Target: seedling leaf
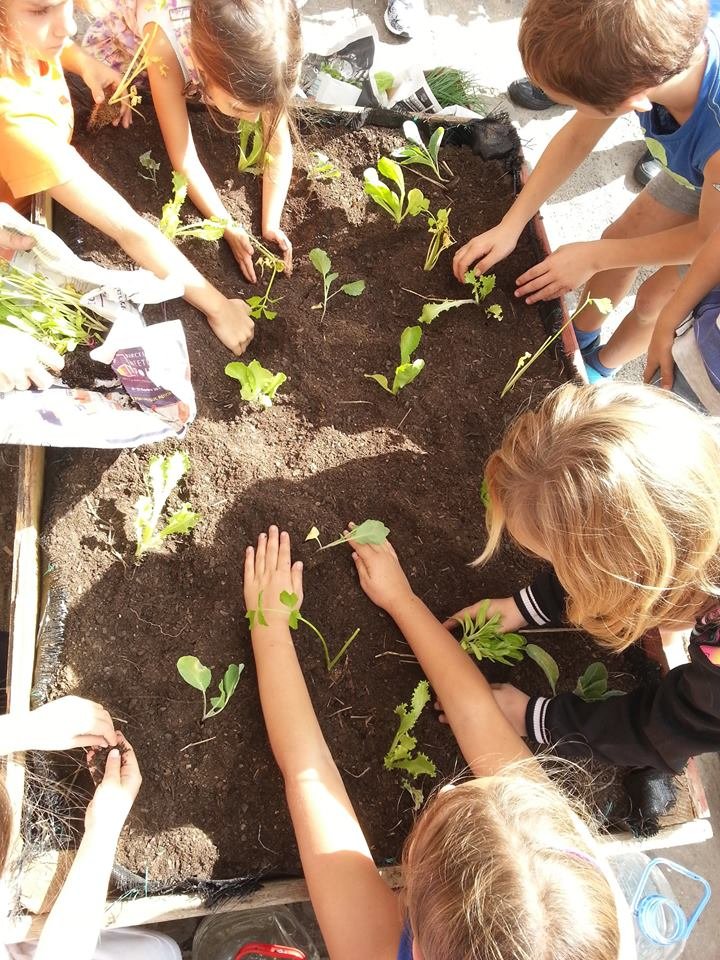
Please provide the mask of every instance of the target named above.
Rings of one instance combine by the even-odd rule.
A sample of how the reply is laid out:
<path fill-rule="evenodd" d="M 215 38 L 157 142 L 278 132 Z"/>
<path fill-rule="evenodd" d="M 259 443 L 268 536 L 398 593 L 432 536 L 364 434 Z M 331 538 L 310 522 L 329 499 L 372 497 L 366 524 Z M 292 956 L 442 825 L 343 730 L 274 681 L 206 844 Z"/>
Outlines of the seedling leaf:
<path fill-rule="evenodd" d="M 387 379 L 384 375 L 376 374 L 364 374 L 367 378 L 375 380 L 381 387 L 394 395 L 414 380 L 424 368 L 425 364 L 424 360 L 418 359 L 411 362 L 411 355 L 419 344 L 422 337 L 422 328 L 416 325 L 406 327 L 401 335 L 400 344 L 401 362 L 396 368 L 392 388 L 389 388 Z"/>
<path fill-rule="evenodd" d="M 539 666 L 545 675 L 551 688 L 553 695 L 555 695 L 559 676 L 559 668 L 557 663 L 554 658 L 541 647 L 532 643 L 527 645 L 525 649 L 528 656 L 531 659 Z"/>
<path fill-rule="evenodd" d="M 159 549 L 165 539 L 171 535 L 188 533 L 201 519 L 200 515 L 192 511 L 189 504 L 185 503 L 168 517 L 166 523 L 159 529 L 162 513 L 169 497 L 190 466 L 190 460 L 186 453 L 176 450 L 170 456 L 154 456 L 149 462 L 144 478 L 147 493 L 139 498 L 135 505 L 134 528 L 136 543 L 135 557 L 137 561 L 141 560 L 145 553 Z"/>
<path fill-rule="evenodd" d="M 326 549 L 347 542 L 352 542 L 364 545 L 369 544 L 380 545 L 386 541 L 390 531 L 380 520 L 369 519 L 353 527 L 347 534 L 324 546 L 320 549 Z"/>
<path fill-rule="evenodd" d="M 314 267 L 324 276 L 331 270 L 331 261 L 326 252 L 320 248 L 314 248 L 310 251 L 309 256 L 310 260 Z"/>
<path fill-rule="evenodd" d="M 445 300 L 438 303 L 428 302 L 424 305 L 420 316 L 417 323 L 425 324 L 429 324 L 441 314 L 449 310 L 454 309 L 467 304 L 472 304 L 474 300 L 466 299 L 461 299 L 457 300 Z"/>
<path fill-rule="evenodd" d="M 275 374 L 265 368 L 256 360 L 252 360 L 249 365 L 239 361 L 234 361 L 226 365 L 224 374 L 239 381 L 241 385 L 241 398 L 257 408 L 265 408 L 270 407 L 279 387 L 288 379 L 282 371 Z"/>
<path fill-rule="evenodd" d="M 394 84 L 394 78 L 393 74 L 387 71 L 379 71 L 374 74 L 375 83 L 379 91 L 386 92 L 392 88 Z"/>
<path fill-rule="evenodd" d="M 412 355 L 419 345 L 422 338 L 422 330 L 419 325 L 405 327 L 400 338 L 400 355 L 402 364 L 406 364 L 410 362 Z"/>
<path fill-rule="evenodd" d="M 384 765 L 387 770 L 394 770 L 398 769 L 406 771 L 412 779 L 423 774 L 435 776 L 437 771 L 433 762 L 423 753 L 413 755 L 417 742 L 416 738 L 410 734 L 430 698 L 429 683 L 425 679 L 417 685 L 413 693 L 410 708 L 404 703 L 399 704 L 394 711 L 399 719 L 399 726 L 384 760 Z"/>
<path fill-rule="evenodd" d="M 469 615 L 464 616 L 461 623 L 463 633 L 459 643 L 463 649 L 473 654 L 478 661 L 487 659 L 510 666 L 522 659 L 525 646 L 525 639 L 517 633 L 503 633 L 501 629 L 501 617 L 498 613 L 488 619 L 490 600 L 484 600 L 479 606 L 474 618 Z"/>
<path fill-rule="evenodd" d="M 149 150 L 139 156 L 139 163 L 142 168 L 148 172 L 148 175 L 142 174 L 139 175 L 145 179 L 150 180 L 157 186 L 157 173 L 160 168 L 160 163 L 156 161 L 152 158 L 151 150 Z"/>
<path fill-rule="evenodd" d="M 177 670 L 184 681 L 192 687 L 204 693 L 208 688 L 212 679 L 212 675 L 210 669 L 203 665 L 196 656 L 186 655 L 179 658 L 177 662 Z"/>
<path fill-rule="evenodd" d="M 608 672 L 606 666 L 602 663 L 597 661 L 590 664 L 578 679 L 574 693 L 587 702 L 603 701 L 610 698 L 624 695 L 623 691 L 608 689 Z"/>
<path fill-rule="evenodd" d="M 342 285 L 340 288 L 341 291 L 350 296 L 355 297 L 361 295 L 365 289 L 365 282 L 363 279 L 355 281 Z"/>
<path fill-rule="evenodd" d="M 306 536 L 304 542 L 315 540 L 320 544 L 320 539 L 319 530 L 316 526 L 312 526 L 310 530 Z"/>
<path fill-rule="evenodd" d="M 498 304 L 494 304 L 486 308 L 486 314 L 491 317 L 499 321 L 503 321 L 503 312 L 502 307 Z"/>

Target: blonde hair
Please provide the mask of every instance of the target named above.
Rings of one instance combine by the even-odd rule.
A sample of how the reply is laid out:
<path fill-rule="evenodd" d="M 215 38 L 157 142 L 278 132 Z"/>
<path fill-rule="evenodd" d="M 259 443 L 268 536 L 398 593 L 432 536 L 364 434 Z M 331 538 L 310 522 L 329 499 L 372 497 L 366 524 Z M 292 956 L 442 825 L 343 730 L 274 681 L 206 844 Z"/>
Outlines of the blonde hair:
<path fill-rule="evenodd" d="M 15 37 L 8 16 L 8 5 L 7 0 L 0 0 L 0 76 L 8 76 L 15 75 L 24 78 L 27 74 L 27 58 L 24 50 Z"/>
<path fill-rule="evenodd" d="M 523 12 L 519 37 L 519 48 L 525 69 L 534 82 L 601 110 L 611 112 L 630 96 L 662 84 L 687 68 L 702 37 L 708 18 L 707 0 L 529 0 Z"/>
<path fill-rule="evenodd" d="M 590 832 L 556 787 L 544 775 L 533 759 L 506 768 L 499 774 L 469 781 L 435 794 L 407 839 L 403 855 L 405 908 L 413 934 L 424 960 L 596 960 L 617 960 L 621 938 L 616 896 L 598 861 L 599 855 Z"/>
<path fill-rule="evenodd" d="M 567 617 L 612 650 L 622 651 L 652 627 L 690 624 L 714 596 L 720 596 L 720 435 L 717 423 L 666 391 L 650 386 L 608 383 L 598 387 L 567 384 L 550 393 L 537 410 L 524 413 L 507 430 L 500 448 L 490 456 L 485 470 L 489 499 L 486 521 L 489 541 L 476 563 L 483 563 L 495 552 L 507 525 L 549 558 L 568 596 Z"/>

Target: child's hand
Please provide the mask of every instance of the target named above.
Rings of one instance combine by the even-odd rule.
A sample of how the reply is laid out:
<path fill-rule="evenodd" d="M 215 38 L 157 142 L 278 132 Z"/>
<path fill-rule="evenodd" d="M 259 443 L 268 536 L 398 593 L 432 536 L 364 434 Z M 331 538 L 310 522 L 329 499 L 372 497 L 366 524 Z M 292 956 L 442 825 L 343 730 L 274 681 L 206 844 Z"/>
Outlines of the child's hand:
<path fill-rule="evenodd" d="M 106 101 L 106 90 L 115 91 L 122 79 L 121 73 L 90 56 L 85 56 L 83 61 L 82 78 L 92 94 L 94 102 L 98 105 Z M 114 126 L 122 125 L 126 130 L 132 122 L 132 112 L 129 100 L 125 96 L 118 101 L 120 109 L 119 116 L 112 121 Z"/>
<path fill-rule="evenodd" d="M 597 245 L 593 242 L 578 242 L 561 246 L 555 252 L 527 271 L 516 280 L 515 297 L 526 297 L 526 303 L 531 304 L 543 300 L 548 300 L 562 296 L 586 283 L 600 268 L 597 253 Z"/>
<path fill-rule="evenodd" d="M 263 238 L 270 242 L 276 243 L 280 249 L 282 254 L 286 276 L 292 275 L 292 245 L 286 234 L 279 228 L 266 228 L 263 232 Z"/>
<path fill-rule="evenodd" d="M 493 695 L 498 706 L 517 734 L 525 739 L 528 735 L 525 720 L 527 707 L 530 697 L 511 684 L 491 684 Z"/>
<path fill-rule="evenodd" d="M 462 283 L 466 274 L 475 263 L 475 273 L 479 275 L 490 269 L 493 265 L 507 257 L 516 247 L 519 235 L 517 231 L 501 222 L 497 226 L 486 232 L 473 238 L 457 251 L 453 259 L 453 272 L 457 280 Z"/>
<path fill-rule="evenodd" d="M 24 390 L 34 384 L 41 389 L 46 389 L 53 383 L 54 377 L 48 370 L 60 371 L 64 366 L 64 358 L 53 349 L 37 341 L 27 333 L 2 326 L 0 330 L 0 394 L 17 389 Z"/>
<path fill-rule="evenodd" d="M 23 720 L 22 740 L 24 749 L 51 750 L 64 750 L 79 747 L 98 747 L 113 746 L 117 743 L 113 722 L 108 712 L 100 704 L 75 696 L 65 696 L 31 711 Z"/>
<path fill-rule="evenodd" d="M 28 250 L 34 245 L 35 241 L 32 237 L 23 235 L 13 230 L 0 228 L 0 248 L 4 248 L 12 251 L 23 250 Z"/>
<path fill-rule="evenodd" d="M 645 383 L 652 383 L 659 369 L 660 375 L 660 384 L 664 389 L 671 390 L 674 379 L 674 361 L 672 353 L 672 348 L 675 337 L 675 323 L 669 324 L 663 322 L 663 314 L 661 313 L 656 324 L 647 352 L 647 358 L 643 378 Z"/>
<path fill-rule="evenodd" d="M 224 236 L 240 268 L 243 275 L 248 282 L 255 283 L 257 278 L 254 267 L 253 258 L 254 251 L 250 240 L 245 230 L 235 223 L 234 225 L 225 229 Z"/>
<path fill-rule="evenodd" d="M 298 598 L 297 607 L 301 605 L 303 597 L 302 574 L 302 562 L 291 563 L 290 540 L 289 534 L 285 531 L 279 534 L 277 526 L 272 525 L 267 533 L 260 533 L 256 549 L 249 545 L 246 550 L 244 577 L 244 597 L 247 611 L 258 609 L 259 596 L 262 591 L 262 608 L 268 626 L 287 625 L 290 611 L 280 601 L 280 596 L 283 591 L 296 594 Z"/>
<path fill-rule="evenodd" d="M 370 600 L 393 616 L 393 611 L 403 604 L 413 599 L 414 594 L 401 566 L 395 550 L 388 540 L 379 545 L 354 543 L 351 539 L 348 543 L 353 551 L 352 557 L 358 572 L 360 585 Z M 356 525 L 349 523 L 350 530 Z"/>
<path fill-rule="evenodd" d="M 491 599 L 488 609 L 487 615 L 489 619 L 496 614 L 501 614 L 501 625 L 504 632 L 511 632 L 527 625 L 512 597 L 505 598 Z M 481 599 L 475 603 L 463 608 L 444 621 L 443 625 L 447 630 L 452 630 L 459 625 L 465 616 L 475 617 L 480 606 L 485 600 Z"/>
<path fill-rule="evenodd" d="M 86 811 L 85 822 L 86 830 L 96 832 L 100 837 L 116 839 L 126 820 L 141 785 L 142 779 L 134 750 L 121 732 L 116 731 L 117 743 L 123 750 L 113 749 L 107 753 L 104 774 Z M 92 773 L 95 754 L 91 752 L 87 758 Z"/>
<path fill-rule="evenodd" d="M 216 313 L 208 314 L 207 318 L 212 330 L 221 342 L 236 355 L 241 356 L 254 336 L 254 323 L 250 315 L 250 308 L 244 300 L 224 298 L 224 303 L 221 309 Z"/>

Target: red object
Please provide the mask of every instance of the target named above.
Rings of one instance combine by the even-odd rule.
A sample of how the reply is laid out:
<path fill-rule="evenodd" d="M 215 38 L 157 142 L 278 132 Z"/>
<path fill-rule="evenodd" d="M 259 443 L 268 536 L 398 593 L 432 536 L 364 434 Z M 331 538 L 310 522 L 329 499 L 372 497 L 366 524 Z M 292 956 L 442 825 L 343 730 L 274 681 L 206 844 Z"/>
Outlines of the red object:
<path fill-rule="evenodd" d="M 234 960 L 242 960 L 249 957 L 258 956 L 275 960 L 306 960 L 306 956 L 304 952 L 296 948 L 267 943 L 251 942 L 242 947 L 235 955 Z"/>

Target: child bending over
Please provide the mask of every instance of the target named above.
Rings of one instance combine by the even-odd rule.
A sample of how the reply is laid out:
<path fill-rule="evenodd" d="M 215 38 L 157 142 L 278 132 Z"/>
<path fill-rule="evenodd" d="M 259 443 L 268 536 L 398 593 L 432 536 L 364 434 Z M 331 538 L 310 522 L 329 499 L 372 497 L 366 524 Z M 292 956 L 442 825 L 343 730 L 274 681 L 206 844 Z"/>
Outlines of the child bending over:
<path fill-rule="evenodd" d="M 286 111 L 297 83 L 302 56 L 299 13 L 293 0 L 122 0 L 99 0 L 104 11 L 86 33 L 82 45 L 96 56 L 123 71 L 145 38 L 148 61 L 147 71 L 155 109 L 173 169 L 187 176 L 189 196 L 204 217 L 233 221 L 197 155 L 185 99 L 201 96 L 208 106 L 235 120 L 262 121 L 263 139 L 266 147 L 262 207 L 262 236 L 280 246 L 289 273 L 293 249 L 280 224 L 294 161 Z M 246 279 L 254 282 L 253 249 L 245 229 L 234 223 L 223 233 Z"/>
<path fill-rule="evenodd" d="M 170 241 L 132 209 L 130 205 L 84 161 L 70 143 L 74 118 L 63 70 L 80 74 L 98 103 L 105 99 L 105 91 L 116 87 L 120 74 L 85 54 L 71 39 L 76 30 L 71 0 L 0 0 L 0 202 L 7 202 L 25 214 L 31 194 L 47 191 L 53 199 L 118 242 L 132 259 L 161 277 L 172 274 L 183 280 L 186 299 L 205 314 L 213 332 L 234 353 L 241 354 L 252 337 L 253 324 L 245 301 L 226 298 L 201 275 Z M 123 123 L 129 119 L 129 107 L 124 107 Z"/>
<path fill-rule="evenodd" d="M 309 893 L 331 960 L 496 960 L 500 957 L 546 960 L 609 960 L 632 955 L 632 929 L 614 881 L 588 829 L 543 774 L 497 706 L 483 675 L 413 592 L 391 545 L 353 545 L 353 556 L 364 592 L 395 619 L 441 700 L 464 756 L 475 778 L 438 792 L 423 811 L 406 843 L 403 858 L 403 893 L 399 898 L 381 878 L 316 717 L 288 627 L 288 612 L 277 599 L 284 589 L 302 597 L 302 563 L 291 564 L 289 535 L 272 526 L 245 555 L 244 593 L 247 609 L 256 609 L 261 591 L 267 625 L 255 624 L 251 631 L 262 707 L 271 746 L 281 772 Z"/>
<path fill-rule="evenodd" d="M 502 613 L 504 630 L 560 623 L 563 618 L 589 633 L 606 649 L 620 653 L 654 627 L 668 640 L 692 626 L 688 662 L 622 697 L 587 704 L 574 694 L 531 698 L 508 684 L 497 690 L 498 701 L 517 732 L 542 744 L 562 742 L 562 751 L 578 757 L 591 752 L 615 764 L 680 772 L 690 756 L 720 749 L 720 433 L 717 423 L 666 391 L 643 385 L 577 386 L 569 383 L 550 394 L 539 407 L 518 417 L 488 461 L 485 474 L 489 498 L 487 516 L 488 542 L 477 564 L 495 554 L 505 530 L 522 547 L 554 566 L 512 597 L 493 602 L 490 611 Z M 461 612 L 475 612 L 477 603 Z"/>
<path fill-rule="evenodd" d="M 664 168 L 597 241 L 567 244 L 518 278 L 516 296 L 526 296 L 528 302 L 551 299 L 585 284 L 581 297 L 608 298 L 616 305 L 627 294 L 641 265 L 660 267 L 638 290 L 634 307 L 604 346 L 599 346 L 603 315 L 591 304 L 578 317 L 574 325 L 591 381 L 611 376 L 617 368 L 646 351 L 658 314 L 680 283 L 679 265 L 689 264 L 720 219 L 720 27 L 718 20 L 708 20 L 707 0 L 528 0 L 523 15 L 518 44 L 528 76 L 554 100 L 578 111 L 550 142 L 529 179 L 501 223 L 467 243 L 454 257 L 454 273 L 459 280 L 474 263 L 478 273 L 486 271 L 513 250 L 523 229 L 539 208 L 584 160 L 616 119 L 632 110 L 636 112 L 650 150 Z"/>

